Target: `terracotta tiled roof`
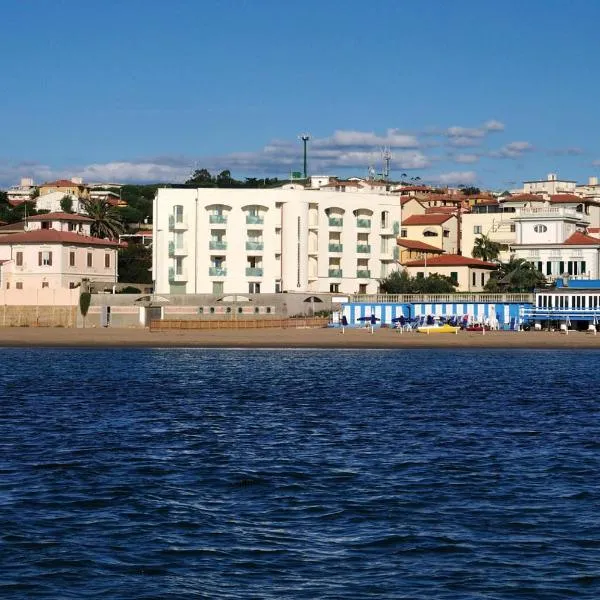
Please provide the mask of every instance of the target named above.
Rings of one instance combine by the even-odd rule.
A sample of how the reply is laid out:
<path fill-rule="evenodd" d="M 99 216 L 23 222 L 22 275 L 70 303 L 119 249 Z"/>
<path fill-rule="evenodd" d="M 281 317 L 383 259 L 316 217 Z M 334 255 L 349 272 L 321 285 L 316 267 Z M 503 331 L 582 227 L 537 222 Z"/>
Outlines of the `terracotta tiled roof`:
<path fill-rule="evenodd" d="M 480 260 L 475 258 L 471 258 L 460 255 L 448 254 L 442 254 L 442 255 L 430 258 L 427 259 L 427 267 L 442 266 L 464 266 L 484 268 L 495 269 L 499 265 L 489 262 Z M 421 259 L 405 263 L 405 266 L 412 266 L 416 267 L 425 266 L 425 260 Z"/>
<path fill-rule="evenodd" d="M 564 241 L 564 245 L 600 245 L 600 239 L 592 237 L 578 231 L 577 231 Z"/>
<path fill-rule="evenodd" d="M 425 210 L 425 214 L 455 214 L 458 209 L 454 206 L 434 206 L 432 207 L 427 207 Z"/>
<path fill-rule="evenodd" d="M 435 214 L 413 215 L 408 217 L 403 221 L 402 225 L 410 226 L 413 225 L 440 225 L 444 223 L 454 216 L 453 215 L 443 214 Z"/>
<path fill-rule="evenodd" d="M 0 233 L 6 233 L 14 231 L 23 231 L 25 226 L 25 222 L 21 221 L 0 226 Z"/>
<path fill-rule="evenodd" d="M 434 191 L 429 187 L 424 185 L 413 185 L 411 186 L 407 186 L 401 187 L 396 190 L 398 192 L 416 192 L 420 191 L 425 192 L 430 192 Z"/>
<path fill-rule="evenodd" d="M 73 213 L 57 212 L 53 212 L 55 213 L 50 213 L 35 215 L 29 218 L 30 221 L 41 221 L 56 220 L 69 221 L 88 222 L 92 222 L 93 219 L 83 215 Z"/>
<path fill-rule="evenodd" d="M 509 197 L 505 199 L 505 202 L 545 202 L 545 198 L 543 196 L 536 194 L 520 194 L 514 195 Z"/>
<path fill-rule="evenodd" d="M 110 240 L 87 236 L 72 232 L 66 232 L 53 229 L 39 229 L 21 233 L 0 237 L 0 245 L 19 244 L 27 244 L 31 243 L 40 244 L 48 243 L 90 245 L 110 247 L 117 247 L 121 245 L 119 242 Z"/>
<path fill-rule="evenodd" d="M 48 182 L 42 183 L 41 187 L 47 186 L 58 187 L 79 187 L 85 184 L 77 184 L 70 180 L 66 179 L 59 179 L 59 180 Z"/>
<path fill-rule="evenodd" d="M 586 200 L 578 196 L 571 194 L 558 194 L 550 196 L 550 203 L 567 203 L 580 204 Z"/>
<path fill-rule="evenodd" d="M 434 246 L 425 243 L 420 241 L 401 238 L 397 238 L 397 245 L 398 245 L 411 250 L 420 250 L 438 253 L 438 254 L 442 254 L 443 250 Z"/>

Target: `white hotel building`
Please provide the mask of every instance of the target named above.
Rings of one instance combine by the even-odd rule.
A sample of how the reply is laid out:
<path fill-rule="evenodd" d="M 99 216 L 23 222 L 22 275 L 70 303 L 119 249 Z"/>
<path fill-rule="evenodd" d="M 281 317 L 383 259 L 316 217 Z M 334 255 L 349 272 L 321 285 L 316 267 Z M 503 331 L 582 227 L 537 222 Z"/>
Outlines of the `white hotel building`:
<path fill-rule="evenodd" d="M 185 189 L 160 188 L 154 200 L 153 251 L 153 275 L 156 293 L 189 294 L 226 294 L 296 292 L 377 293 L 379 279 L 398 268 L 397 236 L 399 232 L 400 203 L 397 195 L 357 192 L 351 194 L 321 189 L 306 190 L 295 186 L 273 189 L 219 189 L 215 188 Z"/>

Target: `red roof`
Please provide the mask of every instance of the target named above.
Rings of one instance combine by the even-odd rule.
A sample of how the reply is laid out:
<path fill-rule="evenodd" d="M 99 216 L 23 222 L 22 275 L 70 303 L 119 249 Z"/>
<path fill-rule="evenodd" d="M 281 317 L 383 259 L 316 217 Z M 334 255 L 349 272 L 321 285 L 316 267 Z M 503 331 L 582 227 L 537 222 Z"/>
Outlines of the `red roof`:
<path fill-rule="evenodd" d="M 557 194 L 550 196 L 550 203 L 568 203 L 581 204 L 586 200 L 578 196 L 571 194 Z"/>
<path fill-rule="evenodd" d="M 24 244 L 33 243 L 42 244 L 46 243 L 91 245 L 113 247 L 117 247 L 121 244 L 116 241 L 87 236 L 72 232 L 66 232 L 53 229 L 39 229 L 21 233 L 0 237 L 0 245 Z"/>
<path fill-rule="evenodd" d="M 83 215 L 73 213 L 57 212 L 50 213 L 35 215 L 28 218 L 31 221 L 41 221 L 54 220 L 71 221 L 88 222 L 92 222 L 93 219 Z"/>
<path fill-rule="evenodd" d="M 403 226 L 420 225 L 440 225 L 444 223 L 448 220 L 453 217 L 453 215 L 443 214 L 434 214 L 414 215 L 407 217 L 402 223 Z"/>
<path fill-rule="evenodd" d="M 589 236 L 581 232 L 577 231 L 564 241 L 564 245 L 600 245 L 600 239 Z"/>
<path fill-rule="evenodd" d="M 59 179 L 59 180 L 43 183 L 41 187 L 49 186 L 56 187 L 74 187 L 72 186 L 79 187 L 85 184 L 79 184 L 67 179 Z"/>
<path fill-rule="evenodd" d="M 445 254 L 427 259 L 426 264 L 424 259 L 421 259 L 405 263 L 405 266 L 411 266 L 418 267 L 425 266 L 429 267 L 440 266 L 463 266 L 496 269 L 498 265 L 490 262 L 480 260 L 475 258 L 471 258 L 460 255 Z"/>
<path fill-rule="evenodd" d="M 543 196 L 535 194 L 521 194 L 508 197 L 503 201 L 507 202 L 544 202 L 545 200 Z"/>
<path fill-rule="evenodd" d="M 442 255 L 443 250 L 434 246 L 425 243 L 420 241 L 401 238 L 397 239 L 397 245 L 398 245 L 411 250 L 420 250 L 438 253 Z"/>
<path fill-rule="evenodd" d="M 431 207 L 427 207 L 425 210 L 425 214 L 453 214 L 457 212 L 457 207 L 453 206 L 435 206 Z"/>

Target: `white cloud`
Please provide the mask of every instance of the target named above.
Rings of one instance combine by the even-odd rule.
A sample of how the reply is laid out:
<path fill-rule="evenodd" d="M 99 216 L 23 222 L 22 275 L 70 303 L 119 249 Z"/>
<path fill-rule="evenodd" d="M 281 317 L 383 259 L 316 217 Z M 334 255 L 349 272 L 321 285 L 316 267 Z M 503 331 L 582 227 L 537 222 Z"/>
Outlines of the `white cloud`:
<path fill-rule="evenodd" d="M 457 154 L 451 157 L 454 162 L 467 164 L 470 163 L 474 163 L 479 160 L 479 156 L 476 154 Z"/>
<path fill-rule="evenodd" d="M 468 185 L 476 183 L 477 179 L 477 174 L 473 171 L 452 171 L 429 178 L 438 183 L 448 185 L 462 185 L 460 184 Z"/>
<path fill-rule="evenodd" d="M 384 135 L 378 135 L 372 132 L 365 132 L 350 130 L 338 130 L 334 132 L 332 136 L 324 138 L 316 138 L 311 142 L 313 147 L 370 147 L 389 146 L 393 148 L 415 148 L 419 146 L 417 138 L 413 135 L 405 134 L 396 129 L 388 129 Z"/>
<path fill-rule="evenodd" d="M 489 132 L 502 131 L 505 129 L 505 125 L 499 121 L 492 119 L 485 122 L 483 128 L 484 126 L 485 130 Z"/>
<path fill-rule="evenodd" d="M 457 126 L 452 126 L 446 130 L 446 136 L 453 138 L 482 138 L 485 134 L 485 129 L 479 128 L 468 128 Z"/>
<path fill-rule="evenodd" d="M 515 141 L 507 144 L 498 150 L 490 152 L 490 156 L 498 158 L 518 158 L 523 154 L 534 150 L 534 146 L 530 143 L 525 141 Z"/>

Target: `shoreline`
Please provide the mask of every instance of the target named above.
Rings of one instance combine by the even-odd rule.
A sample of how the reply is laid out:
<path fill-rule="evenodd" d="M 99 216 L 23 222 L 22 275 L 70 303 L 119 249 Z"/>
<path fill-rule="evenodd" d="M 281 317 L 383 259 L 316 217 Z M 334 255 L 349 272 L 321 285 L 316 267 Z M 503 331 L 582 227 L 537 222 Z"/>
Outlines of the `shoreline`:
<path fill-rule="evenodd" d="M 343 335 L 338 328 L 310 329 L 250 329 L 228 330 L 175 330 L 150 332 L 146 329 L 106 328 L 0 328 L 0 347 L 9 348 L 47 347 L 52 348 L 257 348 L 370 349 L 444 348 L 449 349 L 485 348 L 498 349 L 600 349 L 600 335 L 572 331 L 567 335 L 557 332 L 520 332 L 490 331 L 485 333 L 460 331 L 456 334 L 438 334 L 404 333 L 391 329 L 376 329 L 374 334 L 370 334 L 367 329 L 348 328 Z"/>

